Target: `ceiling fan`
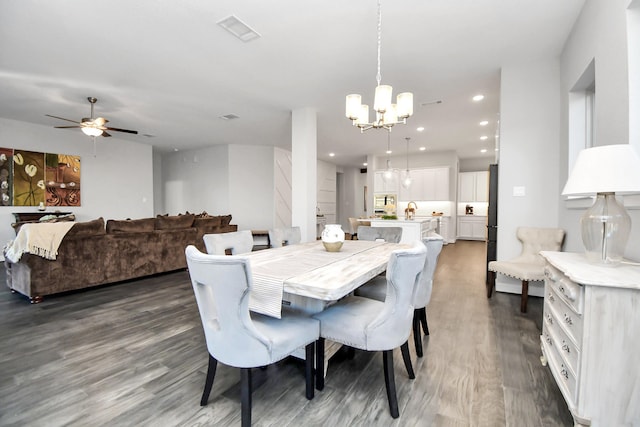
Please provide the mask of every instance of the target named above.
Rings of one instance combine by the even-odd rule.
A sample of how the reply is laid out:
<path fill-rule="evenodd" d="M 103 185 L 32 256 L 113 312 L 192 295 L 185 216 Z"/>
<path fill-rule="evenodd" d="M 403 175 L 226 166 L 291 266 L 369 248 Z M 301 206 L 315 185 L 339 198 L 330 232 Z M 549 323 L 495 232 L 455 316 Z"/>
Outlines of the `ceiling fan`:
<path fill-rule="evenodd" d="M 94 137 L 98 136 L 111 137 L 111 135 L 105 131 L 112 131 L 123 132 L 133 134 L 138 134 L 138 132 L 134 130 L 130 130 L 105 126 L 105 124 L 109 122 L 107 119 L 100 117 L 94 118 L 94 105 L 97 101 L 97 98 L 93 97 L 89 97 L 87 98 L 91 105 L 91 114 L 90 118 L 82 118 L 80 122 L 60 117 L 46 114 L 46 116 L 75 123 L 75 126 L 55 126 L 55 128 L 80 128 L 84 134 Z"/>

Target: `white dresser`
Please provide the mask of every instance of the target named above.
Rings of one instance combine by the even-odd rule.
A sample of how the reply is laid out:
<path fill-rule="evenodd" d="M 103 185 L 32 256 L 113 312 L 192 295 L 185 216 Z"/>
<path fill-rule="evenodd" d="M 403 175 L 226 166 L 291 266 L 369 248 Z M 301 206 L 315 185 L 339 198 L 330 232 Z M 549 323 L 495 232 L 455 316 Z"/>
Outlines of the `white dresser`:
<path fill-rule="evenodd" d="M 542 251 L 541 255 L 548 261 L 545 270 L 544 318 L 541 338 L 542 362 L 548 365 L 565 399 L 577 425 L 608 426 L 640 426 L 640 267 L 625 265 L 614 267 L 604 267 L 588 263 L 584 254 Z"/>

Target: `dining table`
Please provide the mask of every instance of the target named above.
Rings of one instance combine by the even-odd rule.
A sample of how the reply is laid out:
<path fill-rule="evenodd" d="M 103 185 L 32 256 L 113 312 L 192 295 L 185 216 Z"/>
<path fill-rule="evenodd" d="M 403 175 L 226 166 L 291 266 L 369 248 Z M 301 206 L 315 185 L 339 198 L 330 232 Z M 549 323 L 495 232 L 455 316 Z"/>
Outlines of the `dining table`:
<path fill-rule="evenodd" d="M 252 279 L 249 308 L 253 311 L 279 318 L 283 306 L 310 314 L 318 313 L 334 302 L 350 294 L 361 285 L 385 271 L 391 254 L 395 250 L 405 248 L 409 245 L 379 241 L 346 240 L 338 252 L 327 252 L 321 240 L 256 251 L 244 255 L 250 260 Z M 340 345 L 328 342 L 325 346 L 325 362 L 339 349 Z M 304 358 L 304 352 L 293 354 L 297 357 Z"/>

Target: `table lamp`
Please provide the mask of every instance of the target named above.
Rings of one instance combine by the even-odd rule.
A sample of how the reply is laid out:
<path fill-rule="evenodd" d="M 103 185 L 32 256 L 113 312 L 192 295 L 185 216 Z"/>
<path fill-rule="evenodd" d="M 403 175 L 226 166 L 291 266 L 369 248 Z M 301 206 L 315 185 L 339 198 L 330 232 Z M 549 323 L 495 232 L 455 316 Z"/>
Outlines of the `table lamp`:
<path fill-rule="evenodd" d="M 640 193 L 640 159 L 630 144 L 620 144 L 595 147 L 581 150 L 561 195 L 572 196 L 597 195 L 594 203 L 584 214 L 581 219 L 581 232 L 587 258 L 589 262 L 610 266 L 618 265 L 623 258 L 625 249 L 631 229 L 631 220 L 623 205 L 616 200 L 616 195 Z"/>

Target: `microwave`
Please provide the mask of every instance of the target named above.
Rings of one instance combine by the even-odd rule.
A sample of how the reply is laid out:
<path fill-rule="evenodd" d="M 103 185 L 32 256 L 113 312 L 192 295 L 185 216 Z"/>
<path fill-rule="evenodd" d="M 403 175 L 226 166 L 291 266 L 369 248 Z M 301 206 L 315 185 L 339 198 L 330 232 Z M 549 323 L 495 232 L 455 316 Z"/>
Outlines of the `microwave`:
<path fill-rule="evenodd" d="M 381 214 L 385 213 L 385 205 L 397 205 L 397 196 L 394 194 L 376 194 L 374 197 L 374 213 Z M 394 210 L 394 214 L 396 210 L 394 207 L 393 212 Z"/>

